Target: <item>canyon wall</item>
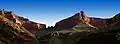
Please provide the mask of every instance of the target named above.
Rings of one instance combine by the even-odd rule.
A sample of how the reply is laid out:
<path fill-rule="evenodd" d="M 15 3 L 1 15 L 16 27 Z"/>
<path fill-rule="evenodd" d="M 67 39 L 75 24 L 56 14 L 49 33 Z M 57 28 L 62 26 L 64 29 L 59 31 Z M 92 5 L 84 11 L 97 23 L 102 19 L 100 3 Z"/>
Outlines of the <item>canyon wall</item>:
<path fill-rule="evenodd" d="M 0 15 L 5 17 L 11 21 L 13 21 L 13 22 L 18 24 L 22 26 L 28 30 L 29 31 L 33 33 L 34 33 L 39 29 L 47 28 L 46 27 L 46 25 L 41 23 L 37 23 L 29 20 L 29 19 L 19 16 L 17 16 L 14 12 L 10 11 L 7 11 L 3 9 L 4 10 L 0 10 Z"/>
<path fill-rule="evenodd" d="M 84 12 L 82 11 L 78 13 L 77 13 L 74 15 L 68 18 L 62 20 L 56 23 L 55 27 L 62 28 L 71 28 L 80 23 L 90 24 L 91 25 L 96 26 L 105 25 L 106 23 L 106 19 L 97 18 L 91 17 L 86 16 Z"/>

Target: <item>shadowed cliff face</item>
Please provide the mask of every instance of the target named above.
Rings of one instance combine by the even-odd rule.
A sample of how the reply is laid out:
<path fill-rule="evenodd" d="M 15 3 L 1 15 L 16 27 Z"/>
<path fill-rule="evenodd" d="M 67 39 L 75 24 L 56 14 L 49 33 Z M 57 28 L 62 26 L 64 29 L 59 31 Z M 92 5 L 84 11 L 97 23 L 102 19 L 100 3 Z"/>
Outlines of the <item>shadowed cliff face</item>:
<path fill-rule="evenodd" d="M 115 22 L 119 22 L 120 18 L 120 13 L 116 14 L 113 18 L 107 19 L 107 25 L 111 24 Z"/>
<path fill-rule="evenodd" d="M 4 10 L 0 10 L 0 15 L 5 17 L 11 21 L 13 21 L 13 22 L 18 24 L 22 26 L 31 32 L 34 33 L 39 29 L 47 28 L 46 27 L 46 25 L 44 24 L 34 22 L 29 20 L 29 19 L 19 16 L 15 15 L 12 11 L 7 11 L 3 9 Z"/>

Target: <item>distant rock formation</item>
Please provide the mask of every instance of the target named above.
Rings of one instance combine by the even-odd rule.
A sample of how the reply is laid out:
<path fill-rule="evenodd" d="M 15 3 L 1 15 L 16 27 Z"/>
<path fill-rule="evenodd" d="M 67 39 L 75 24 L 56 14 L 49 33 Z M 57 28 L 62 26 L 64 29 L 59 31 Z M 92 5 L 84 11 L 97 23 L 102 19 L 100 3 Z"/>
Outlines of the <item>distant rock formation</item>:
<path fill-rule="evenodd" d="M 47 28 L 46 27 L 46 25 L 44 24 L 34 22 L 29 20 L 29 19 L 19 16 L 18 16 L 14 13 L 11 11 L 7 11 L 3 9 L 4 10 L 0 10 L 0 15 L 5 17 L 11 21 L 13 21 L 13 22 L 18 24 L 22 26 L 31 32 L 34 33 L 39 29 Z"/>
<path fill-rule="evenodd" d="M 107 24 L 106 23 L 106 19 L 97 18 L 91 17 L 86 16 L 82 10 L 80 13 L 77 13 L 73 16 L 66 19 L 60 21 L 56 23 L 55 27 L 62 28 L 71 28 L 80 23 L 88 24 L 89 26 L 93 27 L 103 25 Z"/>
<path fill-rule="evenodd" d="M 66 19 L 60 21 L 56 23 L 55 27 L 62 28 L 70 28 L 78 24 L 79 23 L 88 23 L 89 22 L 89 18 L 88 20 L 87 16 L 85 16 L 83 11 L 80 12 L 82 13 L 77 13 L 73 16 Z"/>

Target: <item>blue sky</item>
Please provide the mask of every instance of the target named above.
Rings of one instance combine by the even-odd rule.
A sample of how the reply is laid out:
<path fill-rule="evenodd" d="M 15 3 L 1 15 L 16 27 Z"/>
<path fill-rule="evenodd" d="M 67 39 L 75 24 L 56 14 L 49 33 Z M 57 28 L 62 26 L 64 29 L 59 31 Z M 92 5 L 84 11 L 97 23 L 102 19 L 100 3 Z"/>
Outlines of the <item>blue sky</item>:
<path fill-rule="evenodd" d="M 54 24 L 62 19 L 64 19 L 73 15 L 78 12 L 82 10 L 83 11 L 84 11 L 87 16 L 96 17 L 103 17 L 101 18 L 107 17 L 111 17 L 120 12 L 120 0 L 0 0 L 0 7 L 1 9 L 4 8 L 7 10 L 15 12 L 15 14 L 20 15 L 18 16 L 23 16 L 30 19 L 30 20 L 35 21 L 40 23 L 44 23 L 48 26 L 54 25 Z"/>

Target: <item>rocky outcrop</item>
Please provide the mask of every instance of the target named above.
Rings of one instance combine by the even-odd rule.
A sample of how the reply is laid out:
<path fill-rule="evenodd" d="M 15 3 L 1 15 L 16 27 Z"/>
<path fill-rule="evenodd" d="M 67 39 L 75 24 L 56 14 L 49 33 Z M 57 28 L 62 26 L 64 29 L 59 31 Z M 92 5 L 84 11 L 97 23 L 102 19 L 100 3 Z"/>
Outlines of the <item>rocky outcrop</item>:
<path fill-rule="evenodd" d="M 47 28 L 46 27 L 46 25 L 44 24 L 34 22 L 29 20 L 29 19 L 19 16 L 15 15 L 12 11 L 7 11 L 3 9 L 4 10 L 0 10 L 0 15 L 5 17 L 11 21 L 13 21 L 13 22 L 18 24 L 22 26 L 31 32 L 34 33 L 39 29 Z"/>
<path fill-rule="evenodd" d="M 36 40 L 35 35 L 30 32 L 23 27 L 19 25 L 18 24 L 13 22 L 14 21 L 10 21 L 7 17 L 6 19 L 5 17 L 0 15 L 0 40 L 1 44 L 26 44 L 31 43 L 35 44 L 36 42 L 33 41 Z"/>
<path fill-rule="evenodd" d="M 60 28 L 71 28 L 75 26 L 80 23 L 89 25 L 89 26 L 94 28 L 99 26 L 107 24 L 106 23 L 106 19 L 97 18 L 91 17 L 86 16 L 82 10 L 80 13 L 77 13 L 73 16 L 66 19 L 60 21 L 56 23 L 55 27 Z"/>
<path fill-rule="evenodd" d="M 60 28 L 71 28 L 80 23 L 88 24 L 90 21 L 88 17 L 86 16 L 85 15 L 83 11 L 79 12 L 81 13 L 77 13 L 73 16 L 66 19 L 60 21 L 56 23 L 55 27 Z"/>

